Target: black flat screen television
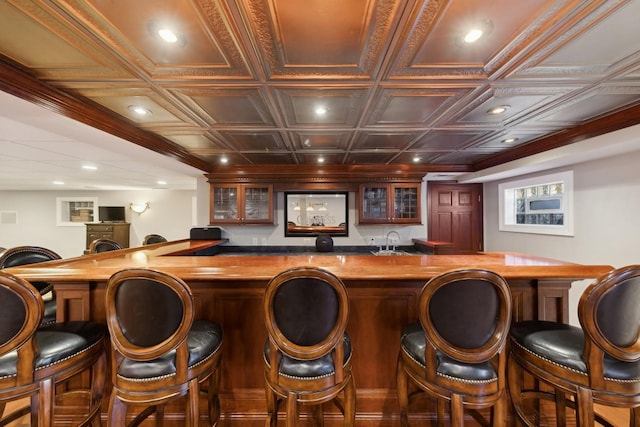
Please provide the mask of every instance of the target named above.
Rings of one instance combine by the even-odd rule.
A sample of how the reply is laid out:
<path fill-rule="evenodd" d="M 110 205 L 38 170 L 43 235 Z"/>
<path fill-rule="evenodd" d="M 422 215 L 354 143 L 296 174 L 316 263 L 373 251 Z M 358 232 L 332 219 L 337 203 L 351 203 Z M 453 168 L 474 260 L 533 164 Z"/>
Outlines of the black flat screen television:
<path fill-rule="evenodd" d="M 99 220 L 102 222 L 125 222 L 125 207 L 121 206 L 98 206 L 98 212 Z"/>

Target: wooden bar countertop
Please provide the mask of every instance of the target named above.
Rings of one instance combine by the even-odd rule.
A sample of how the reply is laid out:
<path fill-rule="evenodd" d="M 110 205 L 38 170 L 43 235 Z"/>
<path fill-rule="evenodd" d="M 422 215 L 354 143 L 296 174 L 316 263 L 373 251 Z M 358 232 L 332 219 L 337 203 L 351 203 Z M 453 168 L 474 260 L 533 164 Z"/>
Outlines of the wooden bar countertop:
<path fill-rule="evenodd" d="M 472 255 L 424 255 L 414 254 L 403 256 L 374 256 L 370 254 L 341 255 L 337 246 L 334 253 L 317 253 L 313 252 L 268 256 L 234 255 L 216 256 L 194 256 L 190 254 L 227 242 L 224 240 L 190 240 L 186 239 L 61 260 L 10 268 L 4 270 L 29 280 L 66 281 L 106 280 L 114 273 L 122 269 L 137 267 L 163 270 L 189 281 L 210 280 L 267 280 L 286 269 L 298 266 L 317 266 L 327 269 L 344 280 L 426 280 L 446 270 L 457 268 L 484 268 L 492 270 L 509 279 L 537 277 L 541 279 L 550 278 L 574 279 L 595 278 L 612 269 L 610 265 L 585 265 L 566 262 L 543 257 L 511 252 L 482 252 Z"/>

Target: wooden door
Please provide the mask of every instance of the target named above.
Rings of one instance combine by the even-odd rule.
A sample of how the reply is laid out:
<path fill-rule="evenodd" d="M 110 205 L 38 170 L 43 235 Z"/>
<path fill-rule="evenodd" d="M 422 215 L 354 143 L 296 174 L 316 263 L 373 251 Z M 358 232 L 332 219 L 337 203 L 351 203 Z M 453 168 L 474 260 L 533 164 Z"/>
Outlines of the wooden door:
<path fill-rule="evenodd" d="M 428 197 L 428 240 L 449 242 L 453 243 L 454 254 L 468 254 L 483 250 L 482 184 L 462 184 L 429 182 L 427 187 Z"/>

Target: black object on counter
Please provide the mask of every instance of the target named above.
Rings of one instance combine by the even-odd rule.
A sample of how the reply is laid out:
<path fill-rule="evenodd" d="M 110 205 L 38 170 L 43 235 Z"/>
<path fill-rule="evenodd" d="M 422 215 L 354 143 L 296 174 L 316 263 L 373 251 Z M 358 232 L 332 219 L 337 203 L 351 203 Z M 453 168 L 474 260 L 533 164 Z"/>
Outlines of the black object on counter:
<path fill-rule="evenodd" d="M 315 244 L 317 252 L 332 252 L 334 247 L 333 240 L 328 234 L 320 234 L 316 239 Z"/>

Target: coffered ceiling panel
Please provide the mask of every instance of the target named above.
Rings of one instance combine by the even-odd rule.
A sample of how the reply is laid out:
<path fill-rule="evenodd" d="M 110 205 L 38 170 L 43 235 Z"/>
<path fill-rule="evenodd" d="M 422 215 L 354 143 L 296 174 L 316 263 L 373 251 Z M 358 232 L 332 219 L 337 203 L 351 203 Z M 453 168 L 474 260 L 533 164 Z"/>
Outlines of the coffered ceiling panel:
<path fill-rule="evenodd" d="M 558 50 L 547 49 L 551 54 L 540 62 L 539 67 L 550 68 L 555 67 L 560 70 L 570 70 L 574 73 L 579 72 L 587 73 L 594 72 L 606 73 L 608 68 L 622 65 L 629 59 L 635 56 L 640 45 L 640 34 L 637 30 L 637 22 L 640 15 L 640 2 L 634 1 L 621 3 L 622 2 L 585 2 L 597 4 L 600 9 L 597 13 L 603 15 L 603 20 L 595 21 L 593 17 L 588 16 L 573 25 L 551 45 Z"/>
<path fill-rule="evenodd" d="M 345 164 L 363 164 L 368 165 L 383 164 L 387 164 L 391 162 L 397 155 L 396 151 L 390 150 L 373 150 L 375 151 L 357 152 L 352 152 L 347 155 L 346 158 Z"/>
<path fill-rule="evenodd" d="M 240 152 L 263 152 L 267 153 L 272 152 L 282 151 L 287 149 L 281 135 L 277 132 L 272 132 L 234 131 L 225 131 L 220 133 L 227 141 L 231 141 L 233 146 Z"/>
<path fill-rule="evenodd" d="M 292 139 L 296 151 L 300 151 L 303 152 L 313 150 L 346 150 L 348 143 L 352 136 L 352 132 L 339 131 L 335 132 L 328 131 L 324 132 L 317 132 L 299 131 L 299 132 L 290 132 L 291 141 Z"/>
<path fill-rule="evenodd" d="M 257 88 L 225 88 L 223 89 L 176 89 L 176 92 L 189 98 L 184 100 L 188 105 L 191 100 L 195 105 L 191 104 L 191 108 L 196 112 L 198 108 L 208 117 L 207 121 L 213 126 L 231 126 L 235 125 L 252 126 L 274 126 L 274 121 L 269 109 L 263 100 Z"/>
<path fill-rule="evenodd" d="M 115 92 L 100 90 L 99 91 L 91 90 L 78 90 L 78 92 L 100 105 L 109 109 L 124 117 L 128 117 L 142 127 L 165 126 L 171 125 L 176 126 L 182 125 L 189 120 L 187 116 L 180 117 L 178 112 L 168 103 L 166 99 L 159 97 L 150 90 L 133 89 L 121 90 L 115 93 L 116 96 L 112 96 Z M 135 113 L 136 108 L 141 108 L 142 114 Z M 173 111 L 178 114 L 172 114 Z"/>
<path fill-rule="evenodd" d="M 118 39 L 127 42 L 135 51 L 129 52 L 145 58 L 155 67 L 161 67 L 173 64 L 180 64 L 187 67 L 201 67 L 220 68 L 228 65 L 225 56 L 213 38 L 210 37 L 201 20 L 206 19 L 191 3 L 178 0 L 163 0 L 162 8 L 150 9 L 148 3 L 128 0 L 97 0 L 88 2 L 96 13 L 87 8 L 85 16 L 99 17 L 104 18 L 95 22 L 96 26 L 101 26 L 114 41 Z M 178 35 L 178 40 L 173 44 L 162 43 L 158 31 L 163 28 L 172 28 Z M 144 21 L 140 21 L 140 17 L 146 17 Z"/>
<path fill-rule="evenodd" d="M 640 33 L 636 31 L 640 0 L 489 0 L 162 0 L 7 0 L 0 2 L 0 89 L 208 173 L 223 165 L 314 164 L 418 164 L 426 168 L 473 171 L 572 143 L 597 132 L 640 123 Z M 474 42 L 463 39 L 472 26 L 478 39 Z M 505 105 L 505 112 L 491 115 L 490 110 Z"/>
<path fill-rule="evenodd" d="M 420 132 L 407 132 L 403 133 L 398 131 L 393 133 L 383 132 L 361 132 L 355 140 L 351 148 L 354 150 L 371 150 L 388 149 L 395 150 L 407 147 L 410 142 L 414 140 L 419 136 Z"/>
<path fill-rule="evenodd" d="M 316 89 L 298 88 L 277 88 L 275 91 L 280 101 L 280 107 L 284 113 L 284 118 L 287 125 L 294 127 L 299 126 L 312 127 L 347 126 L 351 127 L 355 126 L 362 112 L 367 93 L 367 89 L 325 87 Z"/>
<path fill-rule="evenodd" d="M 245 60 L 236 40 L 237 36 L 233 31 L 233 24 L 229 22 L 226 14 L 220 2 L 202 2 L 199 6 L 196 2 L 177 0 L 164 0 L 159 3 L 147 0 L 143 1 L 113 0 L 97 0 L 86 3 L 79 0 L 70 7 L 78 20 L 84 21 L 84 26 L 91 26 L 113 52 L 129 65 L 137 65 L 150 75 L 158 78 L 165 77 L 183 78 L 188 76 L 212 79 L 233 77 L 242 78 L 250 78 Z M 160 30 L 172 31 L 175 37 L 175 42 L 164 44 Z"/>
<path fill-rule="evenodd" d="M 333 154 L 329 153 L 315 154 L 307 153 L 303 152 L 298 154 L 297 155 L 299 162 L 303 164 L 319 164 L 317 163 L 326 164 L 340 164 L 343 162 L 344 156 L 343 154 Z"/>
<path fill-rule="evenodd" d="M 522 29 L 532 24 L 553 5 L 554 1 L 544 0 L 531 0 L 519 3 L 515 6 L 512 0 L 473 1 L 465 0 L 425 2 L 417 21 L 419 25 L 408 37 L 417 37 L 421 35 L 425 38 L 417 47 L 416 55 L 411 64 L 414 67 L 424 69 L 425 73 L 434 68 L 471 67 L 483 68 L 490 60 L 501 54 L 501 51 L 509 46 Z M 465 43 L 464 38 L 470 27 L 476 27 L 484 32 L 484 42 L 480 44 Z M 499 22 L 494 23 L 495 17 L 500 17 Z"/>
<path fill-rule="evenodd" d="M 503 124 L 513 122 L 538 106 L 546 104 L 553 100 L 562 89 L 556 90 L 554 95 L 547 95 L 540 93 L 531 93 L 527 94 L 522 88 L 515 90 L 498 90 L 492 91 L 485 96 L 477 98 L 477 105 L 469 105 L 470 109 L 468 112 L 462 111 L 462 116 L 455 123 L 462 125 L 489 126 L 502 126 Z"/>
<path fill-rule="evenodd" d="M 389 0 L 321 0 L 300 1 L 292 0 L 241 0 L 239 4 L 251 30 L 251 37 L 257 44 L 267 66 L 265 70 L 268 78 L 279 79 L 285 78 L 302 79 L 353 78 L 360 79 L 372 77 L 376 67 L 382 58 L 404 2 Z"/>
<path fill-rule="evenodd" d="M 640 86 L 629 87 L 621 86 L 616 86 L 612 87 L 600 87 L 573 98 L 569 101 L 564 102 L 550 113 L 546 114 L 541 117 L 541 122 L 559 122 L 567 124 L 575 124 L 588 119 L 599 116 L 606 112 L 632 104 L 640 99 Z"/>
<path fill-rule="evenodd" d="M 223 153 L 227 148 L 215 140 L 211 136 L 204 134 L 195 134 L 191 133 L 183 134 L 178 133 L 174 134 L 164 134 L 164 136 L 178 144 L 181 145 L 190 150 L 209 150 L 218 153 Z"/>
<path fill-rule="evenodd" d="M 412 150 L 424 150 L 431 151 L 435 150 L 440 151 L 456 151 L 461 150 L 472 145 L 475 140 L 482 136 L 487 134 L 487 131 L 479 132 L 475 131 L 453 130 L 433 130 L 424 135 L 420 138 L 411 146 Z"/>
<path fill-rule="evenodd" d="M 468 93 L 470 89 L 436 88 L 425 89 L 409 88 L 381 88 L 379 96 L 375 99 L 375 103 L 368 121 L 368 125 L 375 126 L 425 126 L 433 123 L 449 108 L 464 95 Z"/>
<path fill-rule="evenodd" d="M 55 18 L 47 5 L 39 2 L 7 2 L 0 2 L 0 46 L 2 46 L 2 54 L 23 66 L 36 70 L 39 77 L 46 79 L 70 80 L 75 79 L 110 79 L 125 78 L 131 76 L 128 72 L 120 68 L 110 55 L 103 55 L 99 46 L 91 39 Z"/>

